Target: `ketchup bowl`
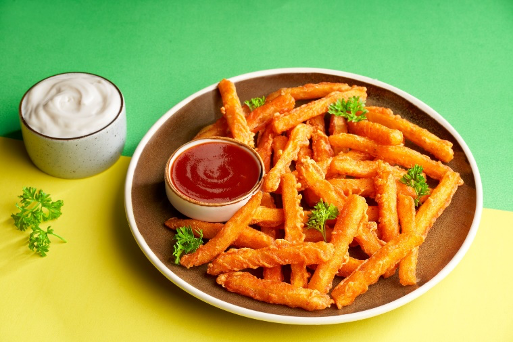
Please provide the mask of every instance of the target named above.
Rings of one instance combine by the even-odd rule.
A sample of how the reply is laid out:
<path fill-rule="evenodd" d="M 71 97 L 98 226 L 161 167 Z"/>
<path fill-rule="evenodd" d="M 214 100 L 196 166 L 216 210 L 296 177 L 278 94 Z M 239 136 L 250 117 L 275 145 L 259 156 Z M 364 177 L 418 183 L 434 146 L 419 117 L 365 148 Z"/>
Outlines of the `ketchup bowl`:
<path fill-rule="evenodd" d="M 258 153 L 248 145 L 233 139 L 225 137 L 213 137 L 193 140 L 179 147 L 170 157 L 166 165 L 164 174 L 166 191 L 167 196 L 172 205 L 180 212 L 189 218 L 211 222 L 225 222 L 233 216 L 238 209 L 245 205 L 252 196 L 260 190 L 263 181 L 264 171 L 264 164 Z"/>

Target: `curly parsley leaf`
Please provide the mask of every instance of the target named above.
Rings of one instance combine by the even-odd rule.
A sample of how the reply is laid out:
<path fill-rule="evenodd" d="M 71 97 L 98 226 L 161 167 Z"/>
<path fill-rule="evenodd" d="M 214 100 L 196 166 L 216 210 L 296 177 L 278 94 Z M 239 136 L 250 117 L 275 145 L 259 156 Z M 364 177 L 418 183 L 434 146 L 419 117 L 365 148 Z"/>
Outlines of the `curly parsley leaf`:
<path fill-rule="evenodd" d="M 315 229 L 321 232 L 323 237 L 324 241 L 326 241 L 326 235 L 325 224 L 327 220 L 332 219 L 336 219 L 339 213 L 338 209 L 335 205 L 327 203 L 320 199 L 320 200 L 314 207 L 314 208 L 309 215 L 308 220 L 306 224 L 307 228 L 311 229 Z"/>
<path fill-rule="evenodd" d="M 422 166 L 416 164 L 414 167 L 410 168 L 407 172 L 399 181 L 413 188 L 416 194 L 415 205 L 418 206 L 419 204 L 419 200 L 421 197 L 430 193 L 428 185 L 425 178 L 422 174 L 423 170 Z"/>
<path fill-rule="evenodd" d="M 249 107 L 250 111 L 252 111 L 256 108 L 261 106 L 264 105 L 265 101 L 265 96 L 261 97 L 263 98 L 256 97 L 246 101 L 244 103 Z"/>
<path fill-rule="evenodd" d="M 365 103 L 361 101 L 359 97 L 355 96 L 345 101 L 344 99 L 340 99 L 330 105 L 329 106 L 328 113 L 338 116 L 342 116 L 348 120 L 348 121 L 357 122 L 367 119 L 365 115 L 368 112 L 365 108 Z"/>
<path fill-rule="evenodd" d="M 174 238 L 175 240 L 173 255 L 175 256 L 175 264 L 180 264 L 180 259 L 182 254 L 186 254 L 191 253 L 197 250 L 202 243 L 203 234 L 202 230 L 195 230 L 199 237 L 195 237 L 193 230 L 190 226 L 185 226 L 177 229 L 177 231 Z"/>
<path fill-rule="evenodd" d="M 29 246 L 30 250 L 37 252 L 40 256 L 44 257 L 49 250 L 49 246 L 51 242 L 48 235 L 52 235 L 61 239 L 64 243 L 68 242 L 62 237 L 54 233 L 53 229 L 49 226 L 46 231 L 38 227 L 32 229 L 33 230 L 29 237 Z"/>
<path fill-rule="evenodd" d="M 11 217 L 15 220 L 15 225 L 20 231 L 24 231 L 29 228 L 49 220 L 57 219 L 62 214 L 61 209 L 63 202 L 62 200 L 52 201 L 50 195 L 42 191 L 32 187 L 24 187 L 22 195 L 19 196 L 20 202 L 15 205 L 20 211 L 15 214 L 11 214 Z"/>
<path fill-rule="evenodd" d="M 49 252 L 49 246 L 51 242 L 48 236 L 52 235 L 60 239 L 65 242 L 67 242 L 65 239 L 58 235 L 49 226 L 45 232 L 39 225 L 43 222 L 56 219 L 62 215 L 61 208 L 63 205 L 63 200 L 52 201 L 50 195 L 42 191 L 32 187 L 24 187 L 21 195 L 19 196 L 20 200 L 16 205 L 20 212 L 11 215 L 18 230 L 25 231 L 30 228 L 32 231 L 29 237 L 29 249 L 38 253 L 43 257 Z"/>

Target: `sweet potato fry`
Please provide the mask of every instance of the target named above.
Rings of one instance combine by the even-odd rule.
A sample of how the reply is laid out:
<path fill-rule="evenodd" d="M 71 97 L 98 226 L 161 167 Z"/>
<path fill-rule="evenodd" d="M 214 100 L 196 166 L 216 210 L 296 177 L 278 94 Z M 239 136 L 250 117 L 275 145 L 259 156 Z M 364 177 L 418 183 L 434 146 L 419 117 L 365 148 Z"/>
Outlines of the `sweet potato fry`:
<path fill-rule="evenodd" d="M 262 196 L 262 192 L 257 192 L 248 202 L 236 212 L 232 218 L 228 220 L 218 234 L 207 242 L 206 244 L 202 245 L 194 252 L 189 254 L 183 255 L 180 261 L 180 264 L 187 268 L 204 264 L 210 262 L 218 255 L 227 249 L 237 239 L 244 227 L 248 225 L 255 211 L 261 202 Z"/>
<path fill-rule="evenodd" d="M 262 226 L 267 227 L 275 227 L 280 225 L 284 223 L 284 213 L 282 209 L 272 208 L 267 207 L 263 206 L 259 206 L 254 213 L 250 222 L 250 225 L 257 224 L 262 227 Z"/>
<path fill-rule="evenodd" d="M 312 135 L 312 158 L 317 162 L 323 161 L 334 156 L 334 152 L 329 142 L 328 137 L 323 131 L 316 129 Z"/>
<path fill-rule="evenodd" d="M 294 244 L 303 243 L 305 236 L 303 232 L 304 220 L 304 211 L 300 204 L 301 200 L 301 195 L 298 194 L 298 184 L 295 176 L 291 173 L 285 173 L 282 178 L 282 200 L 285 223 L 284 221 L 285 240 L 286 240 Z M 307 285 L 309 274 L 304 263 L 291 264 L 291 270 L 290 283 L 298 287 L 304 287 Z"/>
<path fill-rule="evenodd" d="M 320 82 L 315 84 L 306 84 L 301 86 L 288 88 L 282 88 L 270 94 L 266 97 L 266 101 L 271 101 L 280 95 L 288 94 L 292 96 L 295 100 L 307 100 L 320 98 L 324 97 L 333 92 L 338 91 L 344 91 L 350 88 L 349 84 L 341 83 Z"/>
<path fill-rule="evenodd" d="M 429 176 L 437 180 L 441 180 L 446 173 L 451 170 L 448 166 L 444 165 L 439 161 L 434 161 L 427 156 L 409 148 L 404 146 L 394 146 L 380 145 L 367 138 L 351 134 L 339 134 L 328 137 L 333 147 L 348 148 L 359 150 L 368 153 L 393 165 L 397 164 L 407 168 L 411 168 L 416 164 L 421 165 L 425 173 Z"/>
<path fill-rule="evenodd" d="M 379 213 L 379 221 L 378 223 L 379 237 L 386 242 L 387 242 L 399 234 L 400 230 L 399 226 L 397 208 L 397 188 L 396 181 L 391 171 L 391 167 L 387 164 L 379 160 L 379 165 L 377 175 L 374 179 L 375 188 L 376 192 L 375 199 L 378 205 Z"/>
<path fill-rule="evenodd" d="M 276 191 L 281 181 L 281 177 L 287 170 L 293 160 L 296 160 L 298 153 L 302 146 L 308 145 L 312 132 L 312 127 L 305 124 L 299 124 L 292 130 L 286 146 L 282 154 L 276 163 L 264 177 L 263 190 L 269 192 Z"/>
<path fill-rule="evenodd" d="M 348 255 L 346 259 L 343 263 L 339 269 L 337 273 L 337 276 L 343 277 L 347 277 L 348 276 L 358 268 L 365 260 L 360 260 L 349 256 Z"/>
<path fill-rule="evenodd" d="M 375 189 L 374 182 L 373 178 L 360 178 L 356 179 L 336 178 L 332 178 L 328 180 L 330 183 L 341 191 L 347 196 L 351 194 L 355 194 L 359 195 L 363 197 L 375 198 Z"/>
<path fill-rule="evenodd" d="M 298 307 L 310 311 L 321 310 L 330 306 L 333 302 L 330 297 L 317 291 L 304 288 L 299 288 L 286 283 L 260 279 L 247 272 L 232 272 L 219 275 L 216 279 L 216 282 L 229 291 L 244 295 L 260 301 L 275 304 L 280 304 L 294 308 Z"/>
<path fill-rule="evenodd" d="M 348 252 L 348 248 L 353 239 L 357 235 L 359 225 L 366 216 L 366 211 L 367 205 L 365 199 L 357 195 L 351 195 L 348 198 L 344 207 L 338 217 L 332 235 L 330 242 L 334 245 L 335 250 L 334 254 L 330 260 L 319 264 L 309 282 L 308 288 L 317 290 L 323 293 L 328 293 L 332 285 L 333 280 L 344 260 Z"/>
<path fill-rule="evenodd" d="M 377 282 L 384 273 L 392 268 L 414 248 L 422 244 L 424 240 L 423 236 L 416 233 L 402 233 L 394 238 L 390 241 L 363 263 L 352 273 L 344 279 L 332 290 L 331 295 L 339 309 L 354 302 L 357 296 L 366 292 L 369 286 Z"/>
<path fill-rule="evenodd" d="M 304 122 L 309 119 L 327 112 L 329 105 L 340 99 L 346 99 L 357 96 L 364 100 L 365 100 L 367 95 L 365 87 L 358 87 L 354 86 L 347 90 L 339 92 L 334 92 L 320 99 L 305 104 L 285 113 L 281 116 L 275 117 L 271 123 L 275 131 L 279 134 L 294 127 L 299 124 Z"/>
<path fill-rule="evenodd" d="M 312 191 L 326 202 L 334 205 L 340 210 L 342 209 L 346 198 L 343 193 L 338 191 L 330 182 L 323 178 L 323 174 L 318 165 L 311 159 L 307 158 L 299 161 L 296 165 L 296 169 L 308 186 Z"/>
<path fill-rule="evenodd" d="M 246 118 L 234 85 L 230 80 L 224 79 L 217 85 L 221 95 L 224 107 L 224 115 L 227 121 L 228 126 L 234 138 L 235 139 L 247 144 L 252 147 L 254 147 L 254 133 L 250 130 L 246 121 Z"/>
<path fill-rule="evenodd" d="M 367 221 L 369 222 L 363 223 L 359 226 L 359 230 L 356 236 L 355 235 L 355 240 L 359 245 L 364 252 L 369 256 L 371 256 L 379 250 L 379 249 L 386 243 L 379 239 L 376 233 L 377 229 L 377 224 L 373 221 Z"/>
<path fill-rule="evenodd" d="M 272 153 L 272 147 L 274 138 L 276 135 L 269 125 L 263 131 L 259 133 L 257 145 L 255 149 L 261 158 L 264 163 L 265 170 L 266 174 L 270 169 L 271 167 Z"/>
<path fill-rule="evenodd" d="M 263 267 L 263 278 L 267 280 L 272 280 L 280 282 L 284 280 L 284 276 L 282 270 L 282 266 L 278 266 L 269 268 Z M 276 208 L 274 199 L 270 193 L 263 192 L 263 196 L 261 202 L 261 206 L 272 208 Z M 261 232 L 269 236 L 274 240 L 277 238 L 277 228 L 261 227 Z"/>
<path fill-rule="evenodd" d="M 272 120 L 275 113 L 281 114 L 293 109 L 295 105 L 295 101 L 293 97 L 289 94 L 285 94 L 277 97 L 268 102 L 261 106 L 254 109 L 246 118 L 247 123 L 250 130 L 254 133 L 262 129 Z"/>
<path fill-rule="evenodd" d="M 402 233 L 411 233 L 416 231 L 415 222 L 415 215 L 416 213 L 414 199 L 409 196 L 398 194 L 398 213 Z M 410 285 L 414 285 L 417 283 L 416 272 L 416 268 L 419 249 L 418 246 L 409 252 L 399 263 L 399 279 L 401 284 L 405 286 Z"/>
<path fill-rule="evenodd" d="M 197 230 L 202 230 L 203 238 L 208 239 L 212 239 L 220 232 L 223 227 L 224 223 L 213 223 L 192 219 L 169 218 L 165 223 L 168 228 L 175 230 L 181 227 L 186 226 L 191 227 L 196 237 L 198 237 Z M 254 229 L 247 225 L 246 227 L 242 228 L 241 232 L 232 245 L 240 248 L 244 247 L 257 249 L 271 245 L 273 243 L 273 239 L 264 233 Z"/>
<path fill-rule="evenodd" d="M 227 121 L 225 117 L 220 117 L 217 121 L 212 124 L 208 125 L 204 127 L 195 135 L 194 139 L 214 137 L 215 136 L 227 136 L 227 134 L 229 130 Z"/>
<path fill-rule="evenodd" d="M 255 269 L 261 267 L 274 267 L 280 265 L 299 264 L 297 263 L 308 264 L 319 264 L 331 259 L 334 253 L 334 247 L 331 243 L 321 242 L 304 242 L 297 244 L 277 244 L 259 249 L 242 248 L 238 249 L 231 249 L 226 252 L 219 254 L 208 266 L 207 273 L 211 275 L 218 275 L 222 273 L 247 269 Z"/>
<path fill-rule="evenodd" d="M 436 220 L 450 203 L 454 194 L 459 186 L 463 184 L 463 182 L 458 173 L 451 171 L 444 175 L 444 176 L 439 183 L 433 190 L 430 195 L 420 207 L 417 211 L 415 220 L 416 224 L 416 231 L 425 237 Z"/>
<path fill-rule="evenodd" d="M 404 143 L 403 135 L 401 131 L 395 129 L 391 129 L 385 126 L 378 123 L 373 122 L 366 120 L 358 122 L 348 122 L 348 131 L 351 133 L 366 137 L 374 141 L 378 144 L 387 145 L 399 145 Z"/>
<path fill-rule="evenodd" d="M 400 130 L 406 138 L 424 149 L 443 162 L 448 162 L 453 159 L 454 153 L 452 148 L 453 144 L 446 140 L 441 139 L 429 131 L 418 126 L 404 119 L 398 115 L 394 115 L 392 111 L 386 108 L 369 106 L 365 108 L 369 111 L 366 115 L 369 121 L 381 124 L 390 128 Z"/>

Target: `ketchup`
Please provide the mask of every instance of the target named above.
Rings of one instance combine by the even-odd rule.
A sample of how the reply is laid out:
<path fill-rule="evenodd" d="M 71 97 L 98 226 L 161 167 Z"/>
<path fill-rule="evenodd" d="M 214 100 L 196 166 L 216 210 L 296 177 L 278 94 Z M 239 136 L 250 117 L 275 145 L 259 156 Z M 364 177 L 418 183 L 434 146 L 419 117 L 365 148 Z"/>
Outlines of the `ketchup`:
<path fill-rule="evenodd" d="M 237 145 L 225 142 L 207 142 L 189 148 L 181 153 L 174 161 L 171 170 L 171 179 L 175 187 L 183 194 L 195 200 L 208 203 L 222 203 L 232 201 L 249 192 L 259 180 L 261 172 L 259 165 L 254 156 L 245 149 Z"/>

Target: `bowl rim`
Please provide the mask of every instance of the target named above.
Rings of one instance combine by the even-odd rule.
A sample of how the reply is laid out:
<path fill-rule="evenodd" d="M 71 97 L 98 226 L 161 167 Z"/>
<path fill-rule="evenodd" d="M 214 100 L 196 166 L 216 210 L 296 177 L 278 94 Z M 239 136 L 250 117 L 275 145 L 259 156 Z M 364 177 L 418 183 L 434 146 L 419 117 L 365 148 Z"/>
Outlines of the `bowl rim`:
<path fill-rule="evenodd" d="M 94 135 L 104 130 L 115 123 L 122 113 L 125 107 L 125 101 L 122 93 L 115 83 L 104 77 L 93 73 L 77 71 L 71 71 L 69 72 L 64 72 L 52 75 L 44 78 L 34 84 L 25 92 L 20 101 L 18 108 L 18 114 L 20 120 L 27 129 L 36 134 L 42 137 L 46 138 L 50 140 L 65 141 L 82 139 L 83 138 Z M 118 112 L 110 122 L 101 128 L 97 130 L 90 133 L 79 136 L 71 137 L 56 137 L 44 134 L 34 129 L 25 119 L 22 113 L 22 106 L 27 95 L 31 90 L 41 83 L 46 80 L 58 76 L 65 75 L 68 74 L 83 74 L 95 76 L 101 78 L 109 83 L 114 86 L 120 97 L 120 108 Z"/>
<path fill-rule="evenodd" d="M 314 325 L 337 324 L 356 321 L 373 317 L 388 312 L 406 304 L 422 295 L 442 280 L 456 267 L 470 247 L 477 233 L 483 209 L 483 194 L 481 178 L 476 162 L 468 146 L 460 135 L 442 116 L 429 106 L 410 94 L 384 82 L 368 77 L 348 72 L 322 68 L 300 67 L 286 68 L 269 69 L 242 74 L 228 79 L 234 82 L 265 76 L 297 73 L 295 74 L 318 73 L 344 77 L 372 84 L 392 92 L 400 96 L 419 107 L 451 133 L 461 146 L 468 160 L 474 176 L 476 191 L 475 215 L 471 224 L 469 232 L 458 251 L 443 269 L 430 280 L 420 287 L 405 295 L 393 301 L 371 309 L 337 316 L 321 317 L 304 317 L 279 315 L 261 312 L 228 303 L 203 292 L 183 280 L 166 267 L 149 247 L 144 238 L 138 229 L 132 209 L 132 186 L 134 173 L 141 155 L 149 141 L 160 127 L 181 108 L 194 99 L 217 88 L 218 82 L 206 87 L 187 97 L 175 105 L 157 120 L 143 137 L 135 150 L 128 168 L 125 186 L 125 209 L 131 231 L 142 251 L 156 268 L 178 287 L 195 297 L 211 305 L 232 313 L 254 319 L 276 323 L 300 325 Z"/>
<path fill-rule="evenodd" d="M 181 145 L 171 154 L 166 164 L 164 172 L 164 176 L 166 187 L 170 189 L 173 193 L 183 200 L 194 205 L 209 208 L 216 208 L 228 206 L 243 201 L 261 188 L 265 173 L 264 163 L 258 153 L 248 145 L 233 138 L 216 136 L 201 138 L 194 139 Z M 240 146 L 251 154 L 256 159 L 260 169 L 258 180 L 250 190 L 242 194 L 236 198 L 229 201 L 212 203 L 204 202 L 191 198 L 176 188 L 171 178 L 171 170 L 173 162 L 178 156 L 189 148 L 195 146 L 205 143 L 214 142 L 219 142 L 221 141 L 226 142 L 229 144 Z"/>

